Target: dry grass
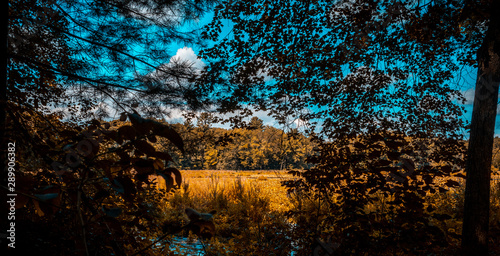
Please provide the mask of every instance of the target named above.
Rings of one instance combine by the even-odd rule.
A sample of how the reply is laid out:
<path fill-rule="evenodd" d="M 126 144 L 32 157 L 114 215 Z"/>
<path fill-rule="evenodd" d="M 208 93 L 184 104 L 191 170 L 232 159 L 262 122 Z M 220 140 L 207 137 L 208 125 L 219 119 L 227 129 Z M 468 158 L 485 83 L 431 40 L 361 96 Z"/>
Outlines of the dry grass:
<path fill-rule="evenodd" d="M 304 196 L 296 196 L 288 197 L 285 189 L 280 181 L 293 178 L 284 171 L 225 171 L 187 170 L 182 172 L 183 182 L 181 188 L 168 195 L 164 202 L 165 224 L 170 225 L 186 224 L 187 219 L 184 213 L 185 208 L 189 207 L 205 212 L 216 210 L 215 222 L 217 229 L 216 237 L 207 250 L 216 250 L 215 255 L 226 255 L 223 253 L 228 248 L 243 255 L 250 255 L 245 250 L 265 251 L 271 248 L 281 248 L 289 237 L 284 235 L 292 230 L 289 225 L 296 221 L 285 216 L 285 211 L 298 209 L 307 210 L 318 210 L 315 202 Z M 464 182 L 460 181 L 461 186 L 445 193 L 441 193 L 430 196 L 426 199 L 426 204 L 438 209 L 438 213 L 449 215 L 453 218 L 442 222 L 430 220 L 445 233 L 451 246 L 459 248 L 459 241 L 456 237 L 461 234 L 461 221 L 463 200 Z M 491 223 L 493 230 L 500 230 L 500 180 L 493 180 L 492 184 L 491 205 Z M 278 234 L 282 235 L 279 239 L 271 240 L 265 238 Z M 371 210 L 376 210 L 384 206 L 378 205 L 373 205 Z M 266 244 L 264 238 L 270 241 L 283 241 Z M 500 242 L 497 238 L 494 242 Z"/>
<path fill-rule="evenodd" d="M 281 186 L 281 181 L 292 177 L 284 171 L 210 171 L 202 170 L 198 171 L 188 170 L 180 172 L 183 176 L 183 185 L 180 194 L 187 193 L 199 202 L 191 206 L 194 207 L 206 208 L 212 206 L 217 208 L 217 200 L 227 200 L 227 203 L 222 202 L 224 206 L 228 203 L 235 203 L 242 197 L 241 193 L 247 193 L 246 197 L 257 197 L 269 200 L 269 208 L 281 212 L 288 210 L 289 201 L 287 197 L 285 188 Z M 219 211 L 225 209 L 215 209 Z"/>

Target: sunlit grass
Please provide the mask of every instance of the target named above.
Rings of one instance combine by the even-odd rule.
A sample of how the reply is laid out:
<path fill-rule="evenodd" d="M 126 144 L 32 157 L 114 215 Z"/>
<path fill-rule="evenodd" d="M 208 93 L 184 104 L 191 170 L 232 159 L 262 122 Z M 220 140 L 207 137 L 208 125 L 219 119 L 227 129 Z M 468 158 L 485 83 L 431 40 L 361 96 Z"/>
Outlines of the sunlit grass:
<path fill-rule="evenodd" d="M 188 206 L 202 212 L 217 211 L 214 220 L 217 229 L 216 235 L 207 246 L 206 251 L 216 252 L 215 255 L 223 255 L 228 248 L 243 255 L 247 254 L 246 250 L 268 250 L 275 247 L 289 246 L 289 232 L 293 232 L 292 224 L 302 221 L 308 222 L 308 215 L 300 216 L 296 219 L 289 218 L 285 213 L 290 210 L 319 213 L 328 210 L 313 197 L 302 194 L 287 195 L 286 187 L 281 186 L 281 181 L 294 178 L 284 171 L 211 171 L 203 170 L 197 171 L 187 170 L 182 172 L 183 180 L 181 188 L 168 195 L 164 200 L 163 209 L 166 225 L 172 225 L 187 224 L 187 218 L 184 211 Z M 445 221 L 429 220 L 432 225 L 439 227 L 447 237 L 450 246 L 459 248 L 459 237 L 461 232 L 464 190 L 465 183 L 461 181 L 459 187 L 444 193 L 439 193 L 426 197 L 426 205 L 436 209 L 435 213 L 448 215 L 452 218 Z M 500 227 L 500 181 L 494 179 L 492 183 L 491 206 L 491 227 L 496 230 Z M 384 200 L 380 200 L 378 204 L 369 205 L 367 211 L 384 213 Z M 268 237 L 279 236 L 278 240 L 269 240 Z"/>

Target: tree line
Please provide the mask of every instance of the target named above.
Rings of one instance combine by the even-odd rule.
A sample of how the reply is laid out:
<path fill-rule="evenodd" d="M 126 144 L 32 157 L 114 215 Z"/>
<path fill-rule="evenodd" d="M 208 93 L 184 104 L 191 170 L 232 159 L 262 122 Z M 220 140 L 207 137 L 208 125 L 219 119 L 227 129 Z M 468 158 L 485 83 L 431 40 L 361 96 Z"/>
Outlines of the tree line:
<path fill-rule="evenodd" d="M 173 157 L 175 166 L 181 169 L 231 170 L 272 170 L 295 169 L 303 169 L 311 166 L 306 161 L 313 153 L 314 144 L 311 139 L 296 129 L 291 129 L 287 131 L 263 124 L 261 119 L 253 117 L 246 127 L 229 129 L 219 128 L 212 128 L 206 121 L 211 115 L 203 112 L 195 125 L 189 121 L 182 124 L 172 124 L 173 128 L 181 134 L 186 148 L 186 154 L 174 153 Z"/>

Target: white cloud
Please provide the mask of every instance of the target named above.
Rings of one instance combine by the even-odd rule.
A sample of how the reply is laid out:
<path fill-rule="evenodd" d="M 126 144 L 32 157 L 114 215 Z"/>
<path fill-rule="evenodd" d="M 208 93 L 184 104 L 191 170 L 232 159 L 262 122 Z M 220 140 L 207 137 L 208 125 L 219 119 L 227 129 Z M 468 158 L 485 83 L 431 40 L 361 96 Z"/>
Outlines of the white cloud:
<path fill-rule="evenodd" d="M 192 64 L 195 69 L 201 70 L 205 65 L 205 64 L 202 60 L 198 58 L 194 51 L 191 47 L 184 47 L 178 49 L 176 54 L 171 58 L 170 62 L 177 61 L 186 61 Z"/>
<path fill-rule="evenodd" d="M 465 100 L 465 105 L 472 105 L 474 101 L 474 99 L 475 89 L 473 88 L 471 89 L 467 89 L 469 90 L 462 91 L 463 95 L 464 96 L 466 101 Z"/>

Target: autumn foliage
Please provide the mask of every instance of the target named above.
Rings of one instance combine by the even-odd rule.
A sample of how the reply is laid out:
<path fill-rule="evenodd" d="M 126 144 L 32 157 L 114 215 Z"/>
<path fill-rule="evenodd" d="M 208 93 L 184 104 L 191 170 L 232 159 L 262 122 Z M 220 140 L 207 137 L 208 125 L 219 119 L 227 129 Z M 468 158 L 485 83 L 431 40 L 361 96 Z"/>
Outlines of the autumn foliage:
<path fill-rule="evenodd" d="M 498 93 L 500 25 L 497 1 L 358 1 L 273 1 L 269 0 L 235 1 L 189 0 L 149 1 L 7 0 L 6 87 L 0 103 L 2 140 L 15 142 L 16 170 L 15 175 L 17 246 L 8 253 L 25 255 L 42 252 L 48 255 L 188 255 L 194 252 L 177 247 L 178 241 L 198 241 L 205 255 L 449 255 L 461 252 L 473 253 L 476 247 L 485 255 L 490 241 L 492 253 L 497 253 L 500 234 L 500 187 L 490 178 L 499 168 L 498 156 L 491 157 L 491 148 L 499 149 L 492 139 Z M 464 68 L 479 70 L 477 100 L 470 141 L 464 136 L 470 127 L 463 117 L 466 100 L 455 83 Z M 200 53 L 206 64 L 201 70 L 168 54 L 169 46 L 175 42 L 204 46 Z M 198 33 L 176 30 L 190 21 L 196 20 L 216 3 L 212 21 Z M 171 110 L 185 110 L 184 124 L 170 124 L 165 121 Z M 266 125 L 254 115 L 259 111 L 273 117 L 278 128 Z M 213 170 L 222 170 L 232 178 L 225 181 Z M 233 128 L 213 128 L 219 121 Z M 467 171 L 467 188 L 464 194 L 464 167 Z M 480 222 L 475 222 L 476 210 L 480 211 Z M 261 172 L 257 178 L 249 170 Z"/>

